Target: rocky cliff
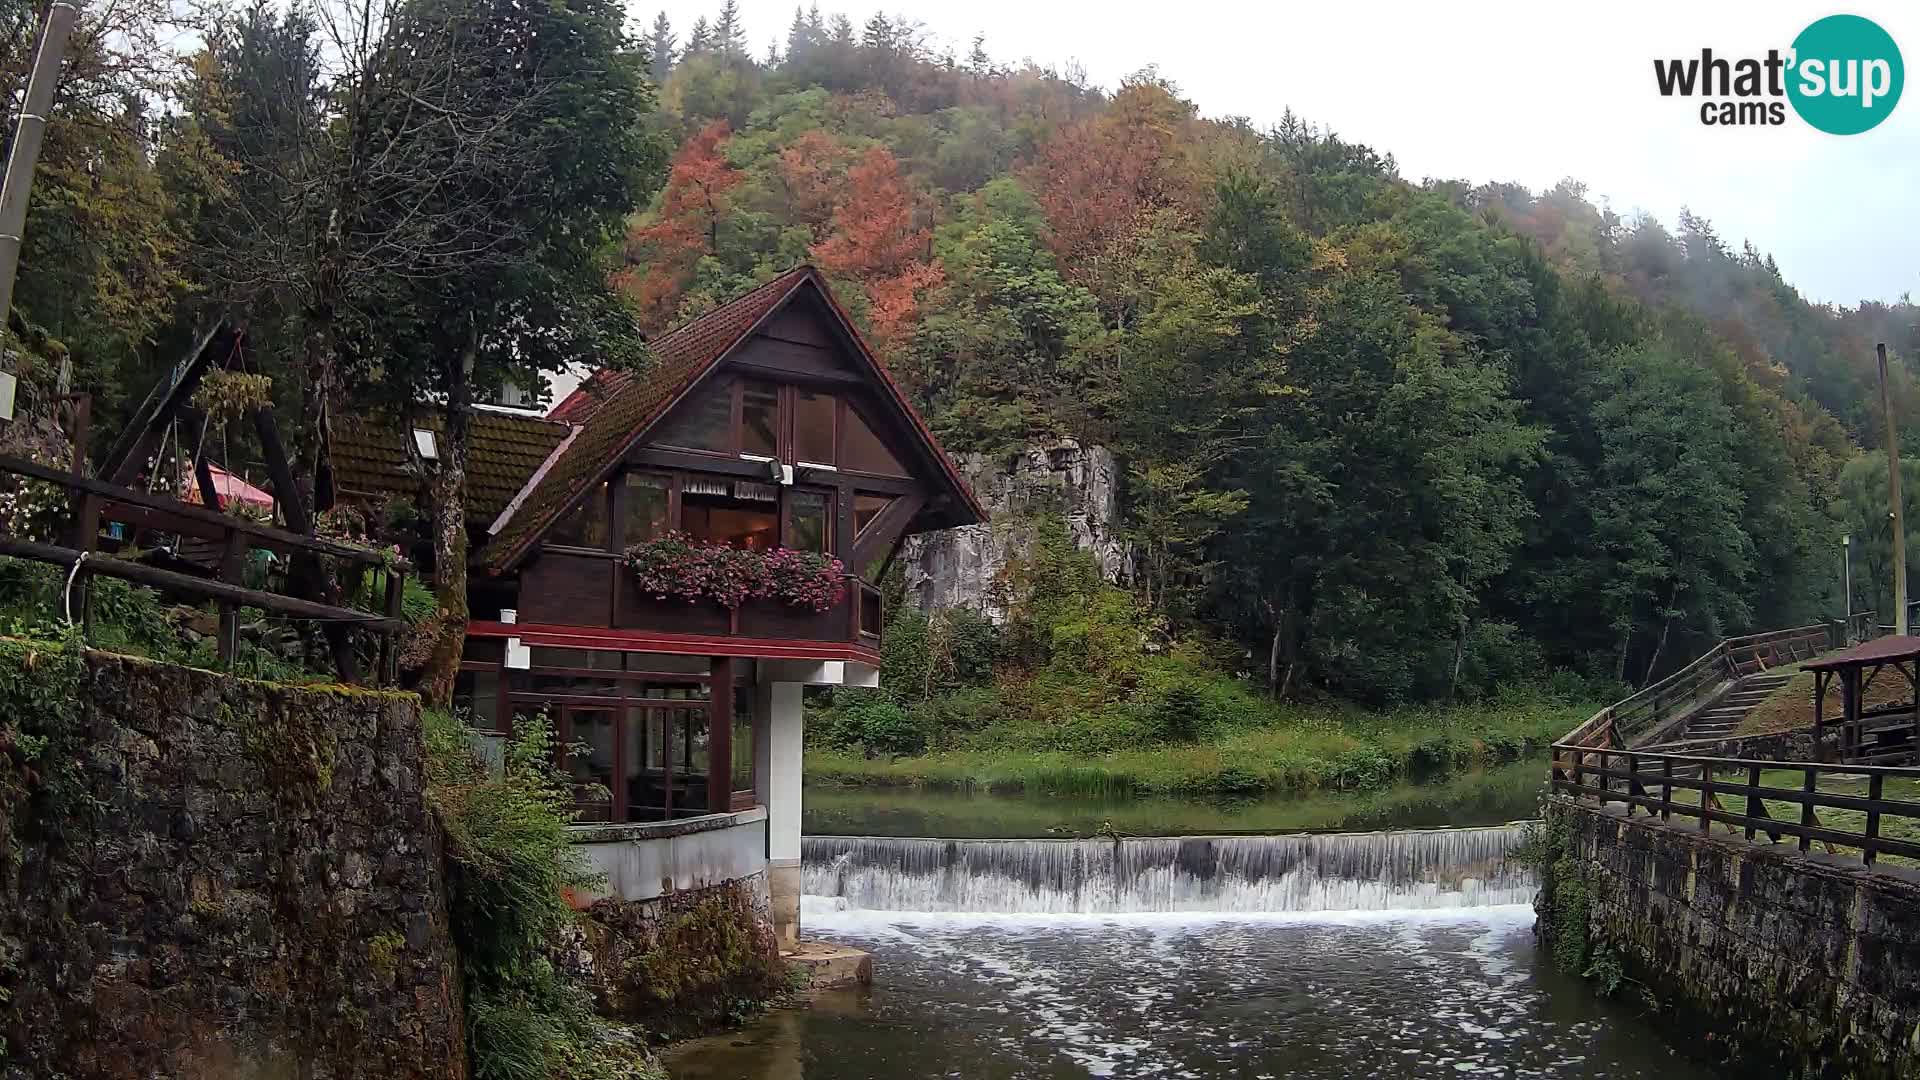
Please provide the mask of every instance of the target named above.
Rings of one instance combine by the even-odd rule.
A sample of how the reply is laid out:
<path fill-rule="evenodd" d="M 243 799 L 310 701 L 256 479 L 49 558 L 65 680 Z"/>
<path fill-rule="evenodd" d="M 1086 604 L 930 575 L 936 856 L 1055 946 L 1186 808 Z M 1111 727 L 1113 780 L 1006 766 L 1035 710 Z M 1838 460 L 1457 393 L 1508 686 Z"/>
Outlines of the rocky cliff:
<path fill-rule="evenodd" d="M 1063 516 L 1074 545 L 1093 554 L 1109 581 L 1122 581 L 1131 570 L 1131 558 L 1119 524 L 1119 464 L 1108 449 L 1063 440 L 1031 445 L 1016 453 L 991 455 L 974 453 L 953 455 L 954 463 L 992 517 L 988 523 L 910 537 L 903 549 L 907 601 L 922 610 L 961 606 L 984 612 L 997 622 L 1006 614 L 996 599 L 995 581 L 1009 560 L 1023 552 L 1032 534 L 1027 524 L 1037 513 Z"/>

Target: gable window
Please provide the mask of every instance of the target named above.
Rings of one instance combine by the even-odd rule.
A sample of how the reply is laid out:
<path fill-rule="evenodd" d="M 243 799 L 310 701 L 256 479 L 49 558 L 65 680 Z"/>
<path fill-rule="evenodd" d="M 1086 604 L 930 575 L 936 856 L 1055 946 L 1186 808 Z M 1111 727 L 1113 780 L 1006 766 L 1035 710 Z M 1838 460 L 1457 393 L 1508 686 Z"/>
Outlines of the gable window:
<path fill-rule="evenodd" d="M 787 531 L 786 546 L 798 550 L 822 553 L 829 552 L 831 534 L 832 498 L 828 493 L 814 491 L 794 490 L 788 493 L 789 526 Z"/>
<path fill-rule="evenodd" d="M 892 497 L 888 496 L 860 493 L 855 496 L 854 505 L 854 520 L 856 540 L 865 533 L 867 528 L 892 501 Z"/>
<path fill-rule="evenodd" d="M 836 417 L 839 402 L 835 397 L 799 387 L 794 396 L 794 455 L 797 461 L 831 466 L 837 463 L 836 444 Z"/>
<path fill-rule="evenodd" d="M 639 472 L 630 472 L 625 475 L 624 543 L 628 545 L 657 538 L 668 531 L 670 523 L 670 478 L 663 475 Z"/>
<path fill-rule="evenodd" d="M 849 405 L 842 413 L 843 426 L 840 459 L 838 463 L 842 468 L 881 475 L 903 477 L 908 475 L 907 471 L 874 433 L 862 417 Z"/>
<path fill-rule="evenodd" d="M 779 387 L 775 384 L 754 380 L 747 380 L 742 382 L 742 415 L 739 452 L 771 458 L 778 456 Z"/>
<path fill-rule="evenodd" d="M 695 538 L 747 549 L 764 550 L 777 546 L 779 535 L 779 488 L 746 481 L 728 481 L 689 477 L 684 481 L 682 493 L 681 530 Z"/>
<path fill-rule="evenodd" d="M 548 542 L 561 545 L 605 549 L 610 539 L 610 515 L 608 503 L 609 486 L 603 481 L 594 486 L 579 506 L 564 514 L 556 521 L 548 535 Z"/>
<path fill-rule="evenodd" d="M 662 445 L 716 452 L 730 452 L 733 447 L 733 383 L 719 381 L 704 388 L 693 398 L 681 404 L 658 438 Z"/>

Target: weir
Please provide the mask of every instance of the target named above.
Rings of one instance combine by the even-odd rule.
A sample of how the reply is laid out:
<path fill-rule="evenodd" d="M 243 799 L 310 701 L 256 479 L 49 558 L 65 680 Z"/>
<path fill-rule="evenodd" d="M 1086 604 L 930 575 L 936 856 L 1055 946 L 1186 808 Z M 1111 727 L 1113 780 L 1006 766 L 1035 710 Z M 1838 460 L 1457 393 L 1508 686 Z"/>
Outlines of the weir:
<path fill-rule="evenodd" d="M 968 840 L 814 836 L 803 840 L 803 893 L 837 898 L 850 907 L 878 910 L 1004 913 L 1295 912 L 1459 908 L 1530 903 L 1536 884 L 1533 871 L 1508 856 L 1522 838 L 1522 826 L 1359 833 L 1087 839 Z"/>

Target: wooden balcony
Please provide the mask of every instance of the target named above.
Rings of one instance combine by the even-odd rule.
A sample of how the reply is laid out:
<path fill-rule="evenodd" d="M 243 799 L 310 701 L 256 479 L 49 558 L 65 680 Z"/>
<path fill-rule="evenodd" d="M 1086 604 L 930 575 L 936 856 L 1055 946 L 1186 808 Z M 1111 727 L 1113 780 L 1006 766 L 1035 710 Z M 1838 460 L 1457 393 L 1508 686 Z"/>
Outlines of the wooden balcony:
<path fill-rule="evenodd" d="M 885 613 L 879 589 L 852 575 L 845 576 L 845 594 L 838 604 L 823 613 L 769 599 L 750 599 L 733 610 L 708 601 L 662 600 L 640 594 L 629 571 L 616 559 L 594 554 L 547 550 L 525 573 L 520 588 L 518 622 L 527 626 L 601 628 L 622 640 L 641 639 L 685 644 L 679 651 L 710 651 L 721 654 L 818 659 L 842 657 L 877 662 Z M 797 646 L 790 654 L 780 649 L 781 642 Z M 826 651 L 809 645 L 839 647 Z"/>

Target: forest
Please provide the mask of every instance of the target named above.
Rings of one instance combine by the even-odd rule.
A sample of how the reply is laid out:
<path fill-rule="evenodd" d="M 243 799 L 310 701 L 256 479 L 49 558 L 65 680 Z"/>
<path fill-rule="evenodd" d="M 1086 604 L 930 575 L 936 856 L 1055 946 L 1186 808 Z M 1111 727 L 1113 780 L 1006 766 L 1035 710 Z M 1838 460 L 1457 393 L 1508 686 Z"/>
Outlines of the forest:
<path fill-rule="evenodd" d="M 917 22 L 878 15 L 860 25 L 809 6 L 761 53 L 731 0 L 690 26 L 638 22 L 610 1 L 335 0 L 195 9 L 138 0 L 85 14 L 40 161 L 6 345 L 28 416 L 0 431 L 0 448 L 56 459 L 61 449 L 31 417 L 61 383 L 93 394 L 100 442 L 217 313 L 246 326 L 248 376 L 222 387 L 230 402 L 269 395 L 308 476 L 326 417 L 360 409 L 446 409 L 458 466 L 462 405 L 504 380 L 535 388 L 568 363 L 645 366 L 645 340 L 802 261 L 819 266 L 949 450 L 993 451 L 1060 436 L 1111 447 L 1126 465 L 1125 513 L 1136 569 L 1123 583 L 1088 582 L 1070 556 L 1037 556 L 1012 582 L 1025 611 L 970 662 L 942 619 L 929 653 L 957 688 L 1115 659 L 1137 680 L 1177 656 L 1259 694 L 1383 705 L 1476 700 L 1554 676 L 1590 687 L 1643 683 L 1724 636 L 1840 615 L 1840 536 L 1855 537 L 1854 607 L 1887 609 L 1885 465 L 1874 344 L 1889 347 L 1896 412 L 1914 416 L 1920 393 L 1905 365 L 1920 347 L 1913 304 L 1818 305 L 1800 295 L 1755 239 L 1735 244 L 1690 212 L 1671 223 L 1615 213 L 1572 178 L 1539 193 L 1508 183 L 1404 177 L 1392 157 L 1288 112 L 1274 127 L 1204 115 L 1155 69 L 1100 88 L 1075 71 L 1000 62 L 981 38 L 959 56 Z M 39 13 L 29 0 L 5 0 L 3 75 L 18 101 Z M 442 603 L 464 605 L 465 530 L 429 529 Z M 243 473 L 258 451 L 217 413 L 198 445 Z M 461 522 L 459 468 L 446 468 L 433 515 Z M 1177 733 L 1192 694 L 1162 685 L 1154 706 Z M 36 505 L 11 492 L 1 507 L 17 525 Z M 457 657 L 457 619 L 440 653 Z"/>

